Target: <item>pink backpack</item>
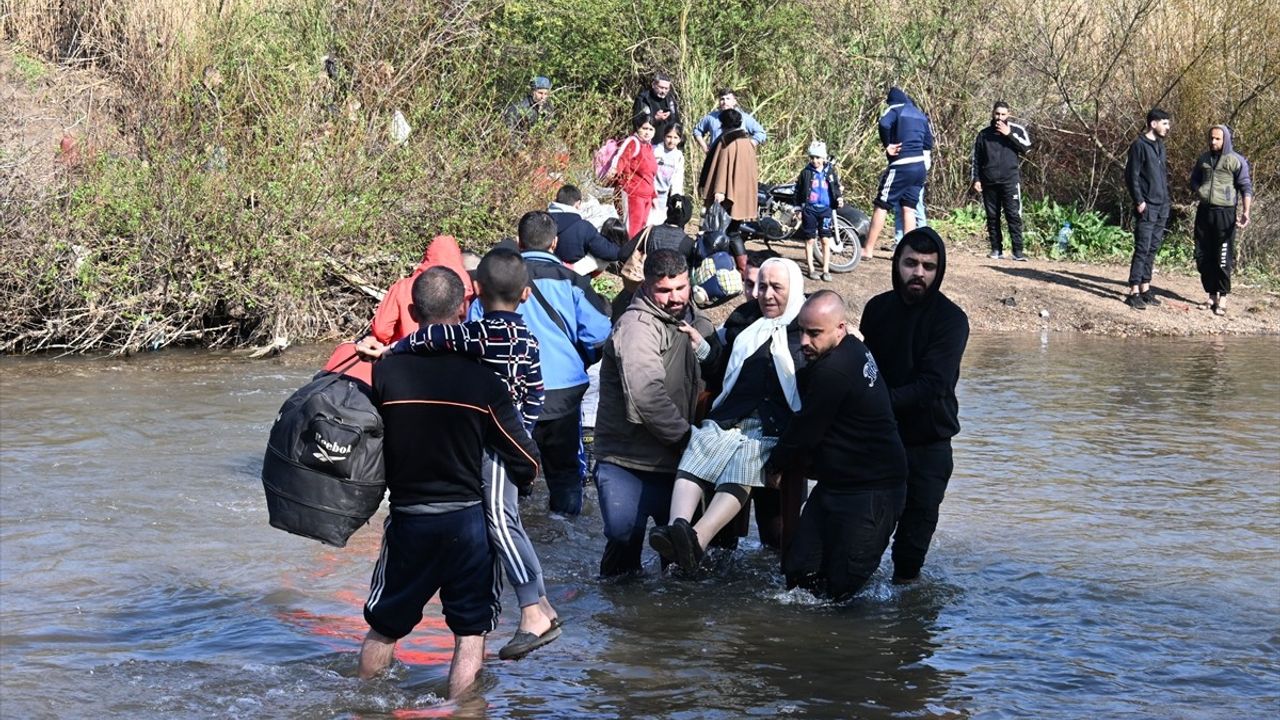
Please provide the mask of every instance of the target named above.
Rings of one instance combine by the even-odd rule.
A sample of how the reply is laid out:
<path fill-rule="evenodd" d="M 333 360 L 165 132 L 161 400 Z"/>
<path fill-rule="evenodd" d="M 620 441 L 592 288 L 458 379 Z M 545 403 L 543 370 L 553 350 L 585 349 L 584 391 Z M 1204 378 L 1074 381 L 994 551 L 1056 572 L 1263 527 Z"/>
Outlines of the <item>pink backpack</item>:
<path fill-rule="evenodd" d="M 609 184 L 609 177 L 614 171 L 621 156 L 621 150 L 631 138 L 621 141 L 611 138 L 606 140 L 602 146 L 594 153 L 594 169 L 597 181 L 603 184 Z M 635 153 L 639 153 L 639 146 L 634 148 Z"/>

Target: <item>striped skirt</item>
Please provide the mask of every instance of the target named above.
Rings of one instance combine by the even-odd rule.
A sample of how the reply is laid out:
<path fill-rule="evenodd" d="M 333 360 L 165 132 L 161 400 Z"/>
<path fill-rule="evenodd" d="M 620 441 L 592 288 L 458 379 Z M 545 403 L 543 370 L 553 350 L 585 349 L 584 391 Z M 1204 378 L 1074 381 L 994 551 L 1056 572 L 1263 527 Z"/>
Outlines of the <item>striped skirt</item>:
<path fill-rule="evenodd" d="M 779 438 L 765 436 L 759 419 L 753 414 L 734 427 L 723 429 L 714 421 L 708 420 L 693 428 L 689 443 L 679 463 L 681 473 L 715 485 L 732 484 L 754 487 L 765 487 L 764 465 Z"/>

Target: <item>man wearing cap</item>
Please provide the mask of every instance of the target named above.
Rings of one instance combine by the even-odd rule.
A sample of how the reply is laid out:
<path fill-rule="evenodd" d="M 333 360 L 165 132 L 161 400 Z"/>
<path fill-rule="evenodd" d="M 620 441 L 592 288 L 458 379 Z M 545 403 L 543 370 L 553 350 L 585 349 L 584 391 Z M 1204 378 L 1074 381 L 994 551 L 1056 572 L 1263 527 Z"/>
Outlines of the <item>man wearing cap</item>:
<path fill-rule="evenodd" d="M 550 100 L 551 82 L 546 76 L 537 76 L 530 82 L 530 89 L 524 98 L 508 107 L 505 113 L 505 121 L 514 132 L 521 133 L 526 133 L 539 123 L 550 123 L 554 114 L 554 109 Z"/>
<path fill-rule="evenodd" d="M 833 209 L 843 205 L 840 183 L 834 166 L 827 163 L 827 148 L 824 142 L 816 140 L 808 146 L 809 162 L 800 173 L 795 186 L 795 203 L 801 207 L 802 224 L 801 233 L 807 243 L 805 255 L 808 266 L 808 276 L 812 279 L 816 278 L 813 266 L 815 243 L 820 237 L 822 242 L 822 280 L 828 282 L 832 280 L 829 270 L 831 242 L 834 237 L 834 220 Z"/>
<path fill-rule="evenodd" d="M 767 134 L 759 122 L 749 113 L 739 108 L 735 92 L 729 88 L 719 88 L 717 92 L 717 108 L 701 118 L 694 128 L 693 137 L 705 153 L 709 151 L 709 147 L 722 133 L 721 113 L 733 108 L 741 115 L 742 121 L 741 126 L 749 135 L 753 143 L 758 146 L 766 142 Z"/>

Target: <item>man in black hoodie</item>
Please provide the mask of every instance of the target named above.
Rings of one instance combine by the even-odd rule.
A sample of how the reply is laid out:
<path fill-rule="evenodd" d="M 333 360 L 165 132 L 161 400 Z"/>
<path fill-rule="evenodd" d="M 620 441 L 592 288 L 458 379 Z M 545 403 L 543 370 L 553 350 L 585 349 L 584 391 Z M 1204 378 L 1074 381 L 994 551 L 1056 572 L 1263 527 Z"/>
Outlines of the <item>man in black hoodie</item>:
<path fill-rule="evenodd" d="M 1128 280 L 1129 292 L 1125 301 L 1134 310 L 1144 310 L 1149 305 L 1158 305 L 1162 302 L 1153 295 L 1150 285 L 1154 260 L 1160 249 L 1169 215 L 1170 199 L 1168 187 L 1165 140 L 1170 128 L 1170 115 L 1157 107 L 1148 113 L 1146 130 L 1130 145 L 1125 166 L 1125 182 L 1136 212 L 1135 233 L 1135 246 Z"/>
<path fill-rule="evenodd" d="M 809 364 L 796 374 L 802 406 L 780 438 L 766 464 L 766 472 L 773 476 L 785 469 L 808 466 L 806 475 L 818 481 L 809 497 L 782 565 L 788 588 L 799 586 L 839 602 L 858 592 L 875 571 L 904 505 L 907 461 L 895 424 L 886 384 L 871 353 L 863 343 L 847 331 L 845 302 L 835 291 L 820 290 L 805 302 L 796 321 L 801 331 L 801 350 Z"/>
<path fill-rule="evenodd" d="M 899 433 L 907 455 L 908 472 L 906 504 L 895 533 L 892 553 L 895 583 L 909 583 L 918 577 L 939 518 L 939 509 L 953 468 L 951 439 L 960 429 L 955 389 L 969 333 L 967 314 L 939 291 L 946 269 L 945 243 L 933 229 L 924 226 L 906 234 L 894 252 L 892 275 L 893 290 L 873 297 L 865 306 L 859 327 L 887 382 Z"/>

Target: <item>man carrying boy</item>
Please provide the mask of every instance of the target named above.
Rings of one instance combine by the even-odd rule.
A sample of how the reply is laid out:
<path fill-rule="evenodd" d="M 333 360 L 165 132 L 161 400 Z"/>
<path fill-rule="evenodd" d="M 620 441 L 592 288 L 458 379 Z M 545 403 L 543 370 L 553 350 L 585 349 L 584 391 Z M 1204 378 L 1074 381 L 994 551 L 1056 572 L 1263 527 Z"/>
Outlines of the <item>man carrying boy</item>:
<path fill-rule="evenodd" d="M 478 267 L 476 280 L 485 317 L 479 320 L 460 324 L 432 324 L 423 326 L 390 348 L 362 343 L 361 352 L 379 355 L 411 352 L 426 355 L 444 352 L 456 352 L 477 358 L 505 383 L 526 430 L 530 434 L 541 410 L 544 394 L 537 342 L 515 309 L 528 297 L 528 274 L 522 257 L 516 251 L 498 247 L 486 254 Z M 561 634 L 559 618 L 547 600 L 540 562 L 519 517 L 518 490 L 506 475 L 505 466 L 492 452 L 486 452 L 483 461 L 484 506 L 491 544 L 498 552 L 521 607 L 521 624 L 513 640 L 498 652 L 501 659 L 516 659 L 557 638 Z"/>
<path fill-rule="evenodd" d="M 456 698 L 471 687 L 484 659 L 484 636 L 495 626 L 500 610 L 494 553 L 486 536 L 481 484 L 481 456 L 488 451 L 502 460 L 511 482 L 519 486 L 530 486 L 538 471 L 538 453 L 518 417 L 505 387 L 491 372 L 456 354 L 405 355 L 392 356 L 376 365 L 373 372 L 374 401 L 386 425 L 383 448 L 391 510 L 385 523 L 381 552 L 372 577 L 364 614 L 370 629 L 361 647 L 358 675 L 368 680 L 391 664 L 397 640 L 408 635 L 421 620 L 425 604 L 439 591 L 445 621 L 456 637 L 449 675 L 449 697 Z M 454 322 L 461 314 L 464 290 L 461 279 L 448 268 L 429 268 L 416 278 L 412 287 L 414 321 L 420 323 Z"/>
<path fill-rule="evenodd" d="M 822 141 L 814 141 L 808 148 L 810 163 L 802 169 L 795 187 L 795 203 L 801 206 L 802 220 L 801 233 L 806 242 L 805 255 L 809 279 L 815 279 L 813 260 L 817 238 L 822 238 L 822 280 L 828 282 L 832 280 L 829 270 L 831 243 L 834 237 L 834 220 L 833 209 L 844 206 L 839 180 L 834 165 L 827 164 L 827 147 Z"/>

